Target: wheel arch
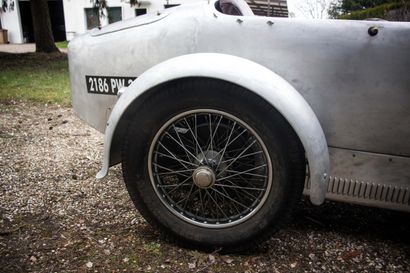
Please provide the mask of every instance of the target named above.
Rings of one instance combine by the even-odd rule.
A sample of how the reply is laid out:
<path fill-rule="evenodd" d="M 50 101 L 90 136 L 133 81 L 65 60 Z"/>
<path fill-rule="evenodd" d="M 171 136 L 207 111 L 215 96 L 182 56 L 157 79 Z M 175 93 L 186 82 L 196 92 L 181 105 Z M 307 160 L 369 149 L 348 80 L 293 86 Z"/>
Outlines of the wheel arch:
<path fill-rule="evenodd" d="M 121 137 L 125 131 L 127 122 L 127 115 L 153 92 L 163 88 L 175 81 L 186 78 L 199 77 L 218 79 L 236 84 L 249 90 L 262 98 L 272 105 L 287 121 L 299 138 L 305 151 L 309 167 L 310 181 L 310 200 L 317 205 L 323 203 L 327 187 L 329 168 L 329 157 L 326 139 L 318 119 L 309 105 L 300 94 L 285 80 L 267 68 L 248 60 L 230 55 L 211 53 L 197 53 L 178 57 L 168 60 L 153 67 L 145 72 L 126 89 L 115 105 L 108 120 L 105 132 L 103 162 L 101 170 L 97 173 L 97 178 L 102 178 L 107 175 L 109 167 L 120 162 L 120 145 Z"/>

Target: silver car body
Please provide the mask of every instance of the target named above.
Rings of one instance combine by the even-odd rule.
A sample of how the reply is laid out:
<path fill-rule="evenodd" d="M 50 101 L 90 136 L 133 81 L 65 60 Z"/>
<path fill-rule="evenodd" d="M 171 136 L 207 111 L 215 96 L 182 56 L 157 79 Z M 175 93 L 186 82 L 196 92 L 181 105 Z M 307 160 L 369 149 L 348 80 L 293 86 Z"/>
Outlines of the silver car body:
<path fill-rule="evenodd" d="M 304 147 L 309 167 L 305 190 L 314 204 L 321 204 L 325 197 L 329 199 L 394 209 L 410 211 L 410 23 L 376 21 L 306 20 L 252 16 L 231 16 L 220 13 L 215 7 L 215 0 L 208 3 L 185 5 L 167 10 L 160 14 L 151 14 L 113 24 L 101 29 L 95 29 L 74 39 L 69 45 L 69 61 L 73 106 L 76 113 L 89 124 L 105 134 L 103 166 L 97 177 L 105 177 L 109 167 L 120 162 L 119 148 L 123 125 L 124 112 L 148 90 L 165 82 L 186 77 L 209 77 L 229 81 L 247 88 L 271 103 L 288 121 L 299 137 Z M 101 77 L 102 86 L 95 92 L 86 92 L 94 78 L 96 85 Z M 110 88 L 104 88 L 104 81 L 108 81 Z"/>

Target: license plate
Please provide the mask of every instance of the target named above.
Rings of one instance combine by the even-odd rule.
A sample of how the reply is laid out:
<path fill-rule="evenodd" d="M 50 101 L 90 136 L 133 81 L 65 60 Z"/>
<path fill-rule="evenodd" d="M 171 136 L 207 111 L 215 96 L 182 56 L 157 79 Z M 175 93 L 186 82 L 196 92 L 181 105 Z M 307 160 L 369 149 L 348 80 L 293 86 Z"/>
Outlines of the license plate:
<path fill-rule="evenodd" d="M 117 95 L 120 88 L 127 87 L 137 78 L 135 77 L 123 77 L 101 76 L 86 76 L 87 91 L 88 93 L 108 95 Z"/>

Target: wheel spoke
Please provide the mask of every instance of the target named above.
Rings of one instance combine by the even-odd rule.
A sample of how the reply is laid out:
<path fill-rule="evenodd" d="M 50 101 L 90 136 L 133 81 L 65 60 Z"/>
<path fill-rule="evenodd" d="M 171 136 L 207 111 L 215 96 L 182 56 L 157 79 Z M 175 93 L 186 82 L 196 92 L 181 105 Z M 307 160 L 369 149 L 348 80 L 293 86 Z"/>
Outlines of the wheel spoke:
<path fill-rule="evenodd" d="M 218 176 L 223 172 L 226 170 L 242 155 L 252 146 L 256 143 L 256 140 L 253 140 L 251 144 L 246 147 L 242 152 L 227 165 L 224 169 L 219 172 L 217 176 Z"/>
<path fill-rule="evenodd" d="M 220 124 L 222 120 L 223 116 L 220 116 L 219 120 L 213 133 L 211 136 L 211 140 L 214 140 Z M 213 147 L 209 145 L 213 142 L 209 143 L 207 146 L 207 150 L 211 149 L 212 151 L 213 149 Z M 217 141 L 216 144 L 218 143 Z"/>
<path fill-rule="evenodd" d="M 232 143 L 233 143 L 248 130 L 245 129 L 243 130 L 230 141 L 227 145 L 228 148 Z"/>
<path fill-rule="evenodd" d="M 209 125 L 210 141 L 210 149 L 213 150 L 213 138 L 212 127 L 211 118 L 211 114 L 208 114 L 209 120 Z"/>
<path fill-rule="evenodd" d="M 156 163 L 153 164 L 156 165 L 156 166 L 165 170 L 166 170 L 170 172 L 162 173 L 155 173 L 158 174 L 169 174 L 178 173 L 182 175 L 181 173 L 186 172 L 190 172 L 192 173 L 195 169 L 178 170 L 173 170 L 169 168 L 163 166 Z"/>
<path fill-rule="evenodd" d="M 179 158 L 169 150 L 161 143 L 159 141 L 159 145 L 165 149 L 170 155 L 170 156 L 159 152 L 155 152 L 158 154 L 165 157 L 173 159 L 179 162 L 181 165 L 187 169 L 189 168 L 184 164 L 192 165 L 196 167 L 197 165 L 187 161 L 183 160 Z"/>
<path fill-rule="evenodd" d="M 199 188 L 196 188 L 192 193 L 193 187 L 194 189 L 194 184 L 192 184 L 190 191 L 187 197 L 184 205 L 183 208 L 185 210 L 189 200 L 190 196 L 195 194 L 195 192 L 199 190 Z"/>
<path fill-rule="evenodd" d="M 209 207 L 209 200 L 210 202 L 209 194 L 207 189 L 205 189 L 204 203 L 204 207 L 210 212 L 212 213 L 212 211 Z M 207 198 L 206 200 L 205 202 L 205 198 Z"/>
<path fill-rule="evenodd" d="M 194 184 L 192 184 L 189 191 L 188 195 L 184 198 L 180 200 L 176 203 L 178 205 L 184 201 L 185 201 L 184 207 L 183 207 L 185 210 L 186 203 L 188 199 L 189 201 L 190 194 L 191 196 L 192 191 L 194 188 Z"/>
<path fill-rule="evenodd" d="M 198 138 L 197 129 L 198 129 L 197 124 L 197 116 L 195 113 L 195 125 L 194 123 L 195 129 L 195 135 L 194 139 L 197 139 Z M 194 143 L 195 149 L 195 153 L 198 154 L 198 150 L 196 145 Z"/>
<path fill-rule="evenodd" d="M 238 208 L 236 204 L 233 202 L 229 202 L 229 204 L 228 202 L 229 206 L 234 208 L 238 214 L 241 214 L 241 212 Z M 227 192 L 225 188 L 222 187 L 221 189 L 225 194 L 229 196 L 231 194 Z M 223 195 L 222 198 L 225 203 L 226 201 L 226 199 Z"/>
<path fill-rule="evenodd" d="M 165 188 L 175 187 L 184 186 L 191 186 L 192 183 L 186 184 L 188 183 L 183 183 L 179 184 L 175 184 L 163 185 L 158 185 L 158 187 Z"/>
<path fill-rule="evenodd" d="M 189 153 L 192 157 L 193 156 L 186 147 L 186 144 L 184 144 L 175 125 L 174 124 L 172 125 L 175 132 L 177 136 L 177 137 L 181 144 L 180 144 L 181 146 L 185 152 L 188 158 L 189 158 L 189 154 L 188 156 Z"/>
<path fill-rule="evenodd" d="M 251 153 L 244 155 L 243 155 L 239 158 L 238 159 L 244 158 L 250 156 L 260 154 L 264 152 L 262 151 L 258 151 L 256 152 Z M 222 163 L 231 162 L 233 160 L 235 160 L 235 158 L 230 158 L 232 159 L 225 160 L 220 162 Z"/>
<path fill-rule="evenodd" d="M 235 121 L 231 129 L 230 133 L 226 142 L 226 144 L 222 151 L 221 156 L 218 162 L 216 169 L 218 169 L 222 158 L 223 158 L 224 155 L 227 147 L 228 147 L 230 138 L 231 138 L 233 132 L 236 124 L 236 123 Z"/>
<path fill-rule="evenodd" d="M 257 196 L 256 196 L 252 194 L 246 190 L 239 188 L 234 188 L 235 192 L 238 194 L 240 194 L 243 198 L 245 195 L 245 198 L 250 198 L 249 200 L 252 202 L 257 199 Z M 229 180 L 227 180 L 227 182 L 235 186 L 237 186 L 237 184 Z M 241 197 L 238 195 L 239 199 Z"/>
<path fill-rule="evenodd" d="M 266 164 L 262 164 L 264 165 L 259 166 L 243 171 L 239 172 L 233 171 L 230 172 L 236 172 L 236 173 L 229 176 L 226 176 L 219 179 L 216 181 L 220 181 L 233 177 L 243 174 L 247 174 L 248 175 L 262 177 L 266 178 L 267 177 L 266 175 L 262 175 L 249 173 L 251 171 L 262 168 L 262 167 L 266 167 Z"/>
<path fill-rule="evenodd" d="M 164 133 L 167 135 L 182 148 L 197 161 L 200 163 L 201 163 L 199 159 L 188 150 L 187 149 L 183 144 L 179 142 L 172 136 L 167 132 Z M 159 143 L 161 143 L 160 141 Z"/>
<path fill-rule="evenodd" d="M 186 182 L 192 178 L 190 177 L 189 177 L 186 179 L 177 186 L 167 193 L 168 195 L 177 190 L 180 186 L 185 185 Z"/>
<path fill-rule="evenodd" d="M 209 188 L 212 190 L 225 197 L 235 203 L 247 209 L 248 209 L 248 206 L 245 205 L 239 202 L 232 198 L 227 195 L 224 194 L 218 190 L 214 188 Z"/>
<path fill-rule="evenodd" d="M 211 194 L 207 191 L 206 193 L 208 194 L 210 198 L 214 203 L 216 205 L 216 209 L 217 207 L 222 213 L 225 217 L 225 218 L 229 218 L 228 217 L 225 213 L 223 209 L 219 206 L 218 202 L 213 198 Z M 217 220 L 218 218 L 218 213 L 217 215 Z"/>
<path fill-rule="evenodd" d="M 194 140 L 200 151 L 206 163 L 207 161 L 207 160 L 201 146 L 200 145 L 197 138 L 194 134 L 186 118 L 184 118 L 184 122 L 185 121 L 187 125 L 189 130 L 194 138 Z M 196 113 L 195 115 L 195 121 L 196 119 Z"/>
<path fill-rule="evenodd" d="M 248 190 L 264 191 L 266 190 L 263 188 L 257 188 L 247 187 L 235 186 L 220 184 L 214 184 L 214 186 L 224 187 L 231 188 L 239 189 Z"/>
<path fill-rule="evenodd" d="M 174 174 L 180 174 L 186 176 L 188 176 L 181 173 L 189 172 L 191 173 L 194 171 L 192 170 L 179 170 L 177 171 L 162 172 L 158 172 L 155 174 L 159 175 Z"/>
<path fill-rule="evenodd" d="M 169 155 L 156 151 L 155 152 L 155 153 L 162 157 L 167 157 L 165 158 L 173 159 L 180 162 L 182 164 L 180 165 L 184 165 L 182 163 L 188 164 L 194 167 L 198 167 L 198 165 L 187 161 L 179 158 L 175 155 L 173 156 Z"/>
<path fill-rule="evenodd" d="M 248 172 L 249 170 L 239 172 L 237 171 L 230 170 L 226 170 L 226 172 L 234 173 L 235 174 L 240 175 L 244 174 L 252 176 L 266 178 L 266 175 L 257 174 L 253 173 L 250 173 Z M 250 170 L 254 170 L 258 168 L 265 167 L 263 166 L 258 166 L 260 167 L 255 167 L 250 169 Z M 232 177 L 231 175 L 229 178 Z"/>
<path fill-rule="evenodd" d="M 205 217 L 204 200 L 203 202 L 202 191 L 203 190 L 199 190 L 200 202 L 203 217 Z"/>

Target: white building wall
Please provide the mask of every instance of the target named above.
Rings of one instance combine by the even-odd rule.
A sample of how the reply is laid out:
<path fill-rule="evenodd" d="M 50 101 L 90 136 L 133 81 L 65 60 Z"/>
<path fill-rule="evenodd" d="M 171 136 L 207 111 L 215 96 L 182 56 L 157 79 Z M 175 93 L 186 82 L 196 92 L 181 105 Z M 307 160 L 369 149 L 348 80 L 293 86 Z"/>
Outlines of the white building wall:
<path fill-rule="evenodd" d="M 21 23 L 20 16 L 19 6 L 17 2 L 16 1 L 13 12 L 9 10 L 5 12 L 1 11 L 0 14 L 0 18 L 2 26 L 3 29 L 7 29 L 8 31 L 8 39 L 10 43 L 23 43 L 23 39 Z"/>
<path fill-rule="evenodd" d="M 67 40 L 71 40 L 75 35 L 83 33 L 87 30 L 85 8 L 92 8 L 93 6 L 90 0 L 63 0 L 66 34 Z M 127 0 L 107 0 L 108 6 L 111 7 L 121 7 L 122 15 L 123 20 L 135 17 L 135 8 L 147 8 L 147 13 L 151 13 L 164 10 L 164 4 L 180 4 L 198 2 L 208 0 L 144 0 L 140 1 L 141 5 L 139 6 L 131 6 Z M 10 43 L 24 43 L 21 22 L 18 0 L 15 0 L 15 5 L 13 11 L 0 12 L 0 18 L 3 29 L 8 29 L 8 38 Z M 101 17 L 100 21 L 103 26 L 108 24 L 108 17 Z"/>
<path fill-rule="evenodd" d="M 93 6 L 90 0 L 63 0 L 64 12 L 65 16 L 66 36 L 68 41 L 72 39 L 75 35 L 83 33 L 87 30 L 85 8 L 92 8 Z M 139 6 L 131 6 L 128 1 L 120 0 L 107 0 L 108 7 L 121 7 L 122 15 L 122 20 L 131 18 L 135 17 L 135 8 L 146 8 L 148 13 L 156 12 L 163 10 L 165 4 L 179 4 L 197 2 L 207 0 L 168 0 L 170 1 L 162 0 L 144 0 L 140 1 L 141 5 Z M 100 17 L 100 21 L 102 26 L 108 24 L 108 17 Z"/>

